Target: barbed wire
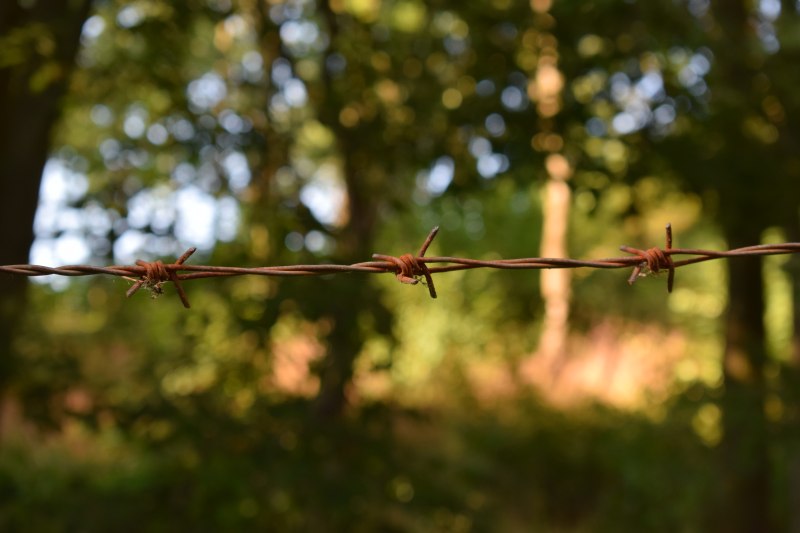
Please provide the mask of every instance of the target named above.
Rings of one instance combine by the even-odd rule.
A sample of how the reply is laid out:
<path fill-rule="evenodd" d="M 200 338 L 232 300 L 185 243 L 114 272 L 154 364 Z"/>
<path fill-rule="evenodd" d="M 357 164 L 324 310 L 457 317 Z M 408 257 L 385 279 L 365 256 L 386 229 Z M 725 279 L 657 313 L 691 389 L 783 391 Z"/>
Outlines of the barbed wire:
<path fill-rule="evenodd" d="M 184 263 L 197 249 L 191 247 L 173 263 L 165 264 L 159 260 L 150 262 L 137 260 L 135 265 L 94 266 L 90 265 L 70 265 L 55 267 L 28 264 L 0 266 L 0 272 L 31 277 L 52 275 L 71 276 L 111 275 L 125 278 L 134 283 L 125 294 L 130 297 L 143 287 L 150 289 L 155 296 L 163 293 L 163 284 L 168 281 L 173 283 L 184 307 L 190 308 L 189 301 L 180 282 L 194 279 L 248 275 L 271 276 L 317 276 L 335 273 L 393 273 L 401 283 L 416 284 L 423 280 L 432 298 L 437 297 L 432 274 L 480 268 L 531 270 L 558 268 L 583 268 L 612 269 L 634 267 L 627 283 L 632 284 L 641 277 L 666 271 L 668 275 L 667 287 L 669 292 L 673 290 L 675 268 L 716 259 L 749 256 L 762 256 L 800 253 L 800 243 L 790 243 L 755 245 L 723 251 L 672 247 L 672 225 L 666 224 L 666 248 L 655 247 L 644 250 L 622 245 L 621 250 L 632 255 L 623 257 L 588 260 L 565 258 L 528 258 L 485 260 L 454 257 L 424 256 L 439 230 L 438 226 L 432 229 L 416 255 L 408 253 L 400 256 L 373 254 L 372 260 L 348 265 L 330 264 L 245 267 L 194 265 Z M 681 260 L 672 260 L 677 255 L 694 256 Z"/>

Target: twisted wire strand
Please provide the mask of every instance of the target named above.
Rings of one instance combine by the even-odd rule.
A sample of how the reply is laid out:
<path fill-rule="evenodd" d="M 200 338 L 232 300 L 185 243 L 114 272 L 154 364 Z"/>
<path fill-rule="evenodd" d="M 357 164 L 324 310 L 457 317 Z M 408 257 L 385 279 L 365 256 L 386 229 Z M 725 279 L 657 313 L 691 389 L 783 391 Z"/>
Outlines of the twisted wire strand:
<path fill-rule="evenodd" d="M 123 277 L 135 283 L 126 293 L 131 296 L 144 286 L 160 294 L 163 283 L 170 281 L 174 284 L 184 306 L 188 308 L 189 303 L 180 282 L 195 279 L 248 275 L 271 276 L 316 276 L 339 273 L 393 273 L 401 283 L 416 284 L 423 279 L 433 299 L 437 296 L 433 281 L 433 274 L 481 268 L 520 270 L 592 268 L 603 269 L 634 268 L 628 281 L 632 284 L 640 277 L 650 273 L 669 272 L 668 291 L 672 290 L 675 269 L 692 264 L 726 258 L 791 254 L 800 253 L 800 243 L 795 242 L 749 246 L 723 251 L 688 248 L 672 248 L 672 226 L 666 225 L 666 247 L 641 250 L 626 246 L 619 247 L 629 256 L 611 258 L 584 260 L 565 258 L 522 258 L 487 260 L 442 256 L 424 256 L 438 231 L 438 226 L 431 231 L 417 254 L 404 254 L 400 256 L 373 254 L 374 260 L 347 265 L 335 264 L 295 265 L 251 267 L 192 265 L 183 263 L 194 253 L 195 248 L 190 248 L 173 263 L 165 264 L 161 261 L 148 262 L 139 260 L 133 265 L 96 266 L 92 265 L 69 265 L 55 267 L 27 264 L 0 266 L 0 273 L 33 277 L 52 275 L 75 277 L 97 275 L 107 275 Z M 676 261 L 673 256 L 694 256 Z"/>

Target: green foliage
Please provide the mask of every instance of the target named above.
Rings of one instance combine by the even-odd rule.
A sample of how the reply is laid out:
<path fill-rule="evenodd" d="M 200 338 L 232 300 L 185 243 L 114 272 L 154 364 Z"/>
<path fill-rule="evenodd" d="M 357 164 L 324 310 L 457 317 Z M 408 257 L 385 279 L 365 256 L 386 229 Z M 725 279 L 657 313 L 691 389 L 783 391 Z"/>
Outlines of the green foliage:
<path fill-rule="evenodd" d="M 199 531 L 274 529 L 285 531 L 526 531 L 539 528 L 570 531 L 703 530 L 703 501 L 712 489 L 713 477 L 707 467 L 708 454 L 679 416 L 668 424 L 654 424 L 640 417 L 599 409 L 571 414 L 555 412 L 530 399 L 507 405 L 500 420 L 494 412 L 479 411 L 467 418 L 456 412 L 419 412 L 374 405 L 360 410 L 356 418 L 331 426 L 303 423 L 307 406 L 298 401 L 258 406 L 259 415 L 245 422 L 205 415 L 197 438 L 186 435 L 157 442 L 123 443 L 112 430 L 92 436 L 77 422 L 65 438 L 33 454 L 10 445 L 0 464 L 0 489 L 14 504 L 0 506 L 0 521 L 6 530 L 166 531 L 184 527 Z"/>

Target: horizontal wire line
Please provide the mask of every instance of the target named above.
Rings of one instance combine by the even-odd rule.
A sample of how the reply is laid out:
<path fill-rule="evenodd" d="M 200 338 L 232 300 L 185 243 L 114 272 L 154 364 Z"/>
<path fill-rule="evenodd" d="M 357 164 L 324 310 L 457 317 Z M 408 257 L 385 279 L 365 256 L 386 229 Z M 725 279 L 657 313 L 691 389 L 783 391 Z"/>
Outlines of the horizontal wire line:
<path fill-rule="evenodd" d="M 515 270 L 566 269 L 582 268 L 613 269 L 635 267 L 634 273 L 629 280 L 631 284 L 647 268 L 645 273 L 669 270 L 671 279 L 675 268 L 711 260 L 738 257 L 778 255 L 800 253 L 800 243 L 761 244 L 722 251 L 691 248 L 672 248 L 671 226 L 667 225 L 667 248 L 643 250 L 622 246 L 622 250 L 632 254 L 624 257 L 587 260 L 567 258 L 521 258 L 488 260 L 443 256 L 424 257 L 425 252 L 438 231 L 438 226 L 430 232 L 418 255 L 405 254 L 399 257 L 375 254 L 373 260 L 346 265 L 336 264 L 292 265 L 250 267 L 191 265 L 182 263 L 196 250 L 192 247 L 173 263 L 136 261 L 136 265 L 97 266 L 93 265 L 69 265 L 54 267 L 26 264 L 0 266 L 0 273 L 33 277 L 53 275 L 74 277 L 97 275 L 108 275 L 130 278 L 137 283 L 128 294 L 134 293 L 143 285 L 160 289 L 160 283 L 171 281 L 176 284 L 184 305 L 189 307 L 178 281 L 207 278 L 249 275 L 268 276 L 317 276 L 340 273 L 394 273 L 401 282 L 413 284 L 425 277 L 432 297 L 436 297 L 431 274 L 484 268 Z M 673 256 L 693 256 L 673 261 Z"/>

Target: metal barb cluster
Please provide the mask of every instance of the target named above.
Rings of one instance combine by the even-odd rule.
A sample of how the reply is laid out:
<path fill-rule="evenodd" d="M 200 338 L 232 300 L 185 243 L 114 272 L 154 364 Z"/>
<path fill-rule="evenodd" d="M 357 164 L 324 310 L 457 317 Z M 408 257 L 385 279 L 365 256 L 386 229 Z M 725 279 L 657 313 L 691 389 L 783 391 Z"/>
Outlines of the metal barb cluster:
<path fill-rule="evenodd" d="M 143 286 L 150 288 L 153 292 L 154 296 L 162 294 L 162 284 L 166 281 L 172 281 L 175 286 L 184 307 L 188 309 L 190 306 L 188 299 L 180 283 L 180 278 L 176 271 L 197 249 L 193 246 L 185 252 L 172 264 L 167 267 L 159 260 L 152 262 L 148 262 L 141 260 L 137 260 L 135 264 L 146 269 L 144 273 L 126 293 L 126 297 L 130 297 L 134 294 Z"/>
<path fill-rule="evenodd" d="M 88 265 L 71 265 L 59 267 L 49 267 L 29 264 L 0 266 L 0 273 L 25 276 L 61 275 L 66 276 L 110 275 L 124 278 L 134 282 L 127 292 L 129 297 L 144 287 L 150 289 L 154 295 L 162 294 L 162 285 L 168 281 L 173 283 L 185 308 L 191 307 L 180 282 L 193 279 L 247 275 L 276 276 L 316 276 L 334 273 L 393 273 L 401 283 L 416 284 L 423 280 L 432 298 L 437 297 L 432 274 L 480 268 L 527 270 L 554 268 L 595 268 L 599 269 L 634 268 L 628 281 L 631 285 L 640 277 L 664 271 L 668 272 L 667 288 L 670 293 L 673 289 L 675 269 L 691 264 L 722 258 L 775 255 L 800 253 L 800 243 L 767 244 L 751 246 L 725 251 L 673 248 L 671 225 L 666 225 L 666 247 L 643 250 L 623 245 L 620 250 L 632 255 L 626 257 L 590 260 L 580 260 L 565 258 L 530 258 L 486 260 L 452 257 L 426 257 L 425 254 L 438 232 L 438 227 L 433 228 L 416 255 L 408 253 L 398 256 L 374 254 L 371 261 L 345 265 L 330 264 L 247 267 L 189 265 L 184 263 L 196 250 L 191 247 L 173 263 L 165 264 L 161 261 L 149 262 L 138 260 L 135 265 L 121 265 L 104 267 Z M 677 255 L 693 256 L 679 261 L 672 259 Z"/>
<path fill-rule="evenodd" d="M 416 257 L 411 254 L 405 254 L 399 257 L 395 257 L 381 254 L 373 254 L 373 259 L 381 260 L 394 265 L 397 267 L 396 276 L 400 282 L 408 284 L 417 284 L 419 281 L 419 276 L 424 276 L 431 297 L 435 299 L 437 296 L 431 272 L 425 263 L 421 260 L 435 237 L 439 231 L 439 227 L 435 226 L 431 231 L 422 245 L 418 254 Z"/>
<path fill-rule="evenodd" d="M 675 267 L 671 257 L 669 254 L 672 248 L 672 231 L 671 224 L 666 224 L 666 249 L 662 250 L 656 247 L 651 248 L 645 251 L 627 246 L 621 246 L 620 250 L 640 256 L 644 261 L 636 265 L 627 282 L 631 285 L 640 277 L 647 274 L 646 271 L 643 275 L 642 271 L 646 266 L 649 272 L 656 274 L 663 270 L 668 270 L 668 292 L 671 293 L 674 285 L 674 275 Z"/>

